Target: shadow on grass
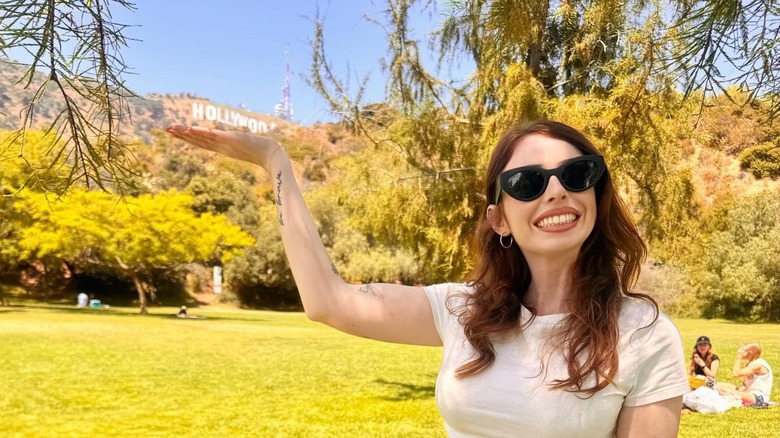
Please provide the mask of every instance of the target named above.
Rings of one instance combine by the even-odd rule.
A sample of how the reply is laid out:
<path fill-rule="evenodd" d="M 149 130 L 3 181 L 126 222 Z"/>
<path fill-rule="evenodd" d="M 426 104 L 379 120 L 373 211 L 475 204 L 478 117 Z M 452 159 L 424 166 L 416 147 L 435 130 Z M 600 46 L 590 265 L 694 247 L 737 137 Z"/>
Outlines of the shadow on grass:
<path fill-rule="evenodd" d="M 374 382 L 387 386 L 395 391 L 395 395 L 391 396 L 386 396 L 380 397 L 384 400 L 391 401 L 402 401 L 432 399 L 435 395 L 435 385 L 418 385 L 400 382 L 393 382 L 382 379 L 379 379 Z"/>
<path fill-rule="evenodd" d="M 137 317 L 187 321 L 221 321 L 264 322 L 269 322 L 266 319 L 223 316 L 211 315 L 207 316 L 193 315 L 188 318 L 178 318 L 175 313 L 166 314 L 156 313 L 151 313 L 144 315 L 140 314 L 140 310 L 137 312 L 131 312 L 125 309 L 120 310 L 109 308 L 85 308 L 69 307 L 51 304 L 52 305 L 40 304 L 35 305 L 17 304 L 13 304 L 0 309 L 0 313 L 18 313 L 27 312 L 33 309 L 44 309 L 48 311 L 60 313 L 103 316 Z"/>

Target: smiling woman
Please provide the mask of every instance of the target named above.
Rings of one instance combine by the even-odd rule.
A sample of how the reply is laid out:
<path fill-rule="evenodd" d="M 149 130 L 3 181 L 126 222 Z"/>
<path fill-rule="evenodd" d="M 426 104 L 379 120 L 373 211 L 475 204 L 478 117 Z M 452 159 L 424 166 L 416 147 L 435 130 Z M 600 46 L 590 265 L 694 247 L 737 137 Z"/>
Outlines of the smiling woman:
<path fill-rule="evenodd" d="M 633 436 L 674 437 L 679 425 L 682 394 L 688 391 L 682 346 L 677 329 L 650 297 L 631 291 L 647 250 L 615 189 L 603 157 L 583 134 L 559 122 L 539 121 L 509 131 L 498 144 L 489 163 L 484 196 L 488 202 L 475 235 L 477 266 L 466 283 L 416 287 L 393 284 L 346 284 L 329 259 L 293 175 L 290 161 L 283 149 L 272 140 L 243 133 L 171 125 L 169 134 L 205 149 L 260 165 L 273 177 L 283 242 L 308 317 L 350 334 L 388 342 L 443 347 L 443 360 L 437 381 L 436 400 L 450 436 L 571 436 L 590 437 Z"/>

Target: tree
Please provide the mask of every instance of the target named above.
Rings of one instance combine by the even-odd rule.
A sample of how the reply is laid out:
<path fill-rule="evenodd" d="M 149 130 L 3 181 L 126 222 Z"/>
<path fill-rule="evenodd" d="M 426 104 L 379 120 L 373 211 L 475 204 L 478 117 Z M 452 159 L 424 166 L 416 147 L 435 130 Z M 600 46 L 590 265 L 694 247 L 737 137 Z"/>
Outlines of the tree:
<path fill-rule="evenodd" d="M 751 194 L 747 194 L 738 198 L 723 198 L 701 224 L 701 246 L 690 252 L 689 279 L 703 307 L 702 312 L 705 317 L 745 318 L 753 320 L 780 321 L 780 248 L 777 244 L 780 239 L 780 194 L 776 189 L 770 188 Z"/>
<path fill-rule="evenodd" d="M 128 43 L 122 32 L 126 26 L 112 21 L 111 8 L 116 6 L 133 9 L 133 4 L 126 0 L 57 1 L 53 0 L 1 0 L 0 5 L 0 53 L 5 54 L 8 47 L 25 50 L 31 59 L 16 85 L 35 88 L 35 93 L 24 111 L 20 128 L 9 140 L 24 140 L 27 128 L 33 125 L 36 109 L 44 98 L 59 99 L 63 104 L 49 130 L 55 133 L 56 145 L 48 153 L 51 168 L 63 158 L 72 163 L 63 184 L 56 189 L 60 192 L 78 182 L 85 187 L 112 188 L 122 194 L 132 181 L 133 169 L 126 147 L 117 136 L 118 125 L 126 120 L 127 108 L 126 98 L 135 95 L 126 88 L 121 76 L 127 69 L 120 51 Z M 6 141 L 0 145 L 9 147 Z"/>
<path fill-rule="evenodd" d="M 364 167 L 373 171 L 347 187 L 370 186 L 370 199 L 350 198 L 362 216 L 360 230 L 367 233 L 369 220 L 389 245 L 394 237 L 428 264 L 426 268 L 434 278 L 458 278 L 469 269 L 468 239 L 478 217 L 484 181 L 480 180 L 499 135 L 522 120 L 551 117 L 584 129 L 604 151 L 621 188 L 635 198 L 641 225 L 650 239 L 670 239 L 695 209 L 689 171 L 678 166 L 681 151 L 673 146 L 678 135 L 688 128 L 681 95 L 675 91 L 673 79 L 658 67 L 670 41 L 664 34 L 663 10 L 656 3 L 599 1 L 592 2 L 468 1 L 456 2 L 433 42 L 441 60 L 464 56 L 476 66 L 474 72 L 457 86 L 434 75 L 424 65 L 420 51 L 421 43 L 412 37 L 408 19 L 431 2 L 388 0 L 383 27 L 388 31 L 388 89 L 386 107 L 374 105 L 363 111 L 360 90 L 350 100 L 348 90 L 327 62 L 321 21 L 316 23 L 310 83 L 320 91 L 350 127 L 373 143 L 377 157 Z M 388 153 L 381 160 L 379 150 Z"/>
<path fill-rule="evenodd" d="M 95 264 L 112 268 L 133 282 L 137 289 L 141 313 L 147 313 L 146 298 L 150 277 L 154 269 L 196 262 L 212 263 L 229 260 L 243 248 L 252 244 L 253 239 L 237 226 L 229 223 L 224 216 L 207 213 L 198 216 L 191 209 L 192 200 L 190 196 L 173 192 L 129 198 L 122 203 L 116 196 L 101 192 L 72 190 L 55 203 L 44 195 L 26 191 L 20 193 L 14 208 L 32 219 L 27 227 L 22 229 L 19 241 L 23 258 L 32 259 L 54 258 L 75 264 Z"/>

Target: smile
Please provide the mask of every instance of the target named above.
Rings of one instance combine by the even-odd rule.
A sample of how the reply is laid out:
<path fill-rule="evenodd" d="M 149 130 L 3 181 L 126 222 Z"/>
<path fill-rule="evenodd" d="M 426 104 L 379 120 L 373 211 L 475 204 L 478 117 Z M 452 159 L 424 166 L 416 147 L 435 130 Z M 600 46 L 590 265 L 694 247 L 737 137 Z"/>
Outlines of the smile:
<path fill-rule="evenodd" d="M 566 224 L 571 223 L 577 220 L 578 216 L 574 214 L 561 214 L 563 215 L 550 216 L 543 219 L 534 225 L 540 228 L 545 228 L 553 226 Z"/>

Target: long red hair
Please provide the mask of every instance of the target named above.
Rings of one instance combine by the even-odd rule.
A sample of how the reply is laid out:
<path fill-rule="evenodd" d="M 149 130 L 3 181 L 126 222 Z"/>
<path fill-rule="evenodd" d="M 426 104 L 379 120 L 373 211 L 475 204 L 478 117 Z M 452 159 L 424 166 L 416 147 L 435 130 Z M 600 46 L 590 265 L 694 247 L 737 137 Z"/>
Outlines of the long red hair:
<path fill-rule="evenodd" d="M 626 206 L 616 192 L 611 176 L 608 170 L 596 185 L 597 214 L 594 229 L 581 248 L 574 267 L 571 308 L 576 310 L 565 317 L 562 328 L 549 342 L 551 348 L 560 350 L 568 365 L 568 379 L 551 381 L 551 388 L 592 395 L 612 382 L 618 370 L 618 317 L 625 297 L 636 297 L 651 303 L 655 310 L 654 322 L 658 314 L 658 306 L 650 296 L 629 291 L 635 284 L 647 251 Z M 498 237 L 486 215 L 487 206 L 495 199 L 495 183 L 503 169 L 509 161 L 519 140 L 530 134 L 540 134 L 568 142 L 586 154 L 600 154 L 585 136 L 573 128 L 561 123 L 549 121 L 537 121 L 509 130 L 498 143 L 489 162 L 484 191 L 486 203 L 476 230 L 473 243 L 478 262 L 467 280 L 476 288 L 473 292 L 465 295 L 463 304 L 451 310 L 459 317 L 466 337 L 475 351 L 475 357 L 458 368 L 455 376 L 462 378 L 480 373 L 492 365 L 496 355 L 492 340 L 508 332 L 523 328 L 520 324 L 521 304 L 531 284 L 531 272 L 518 244 L 507 249 L 500 246 Z M 595 386 L 585 388 L 585 379 L 595 374 Z"/>

